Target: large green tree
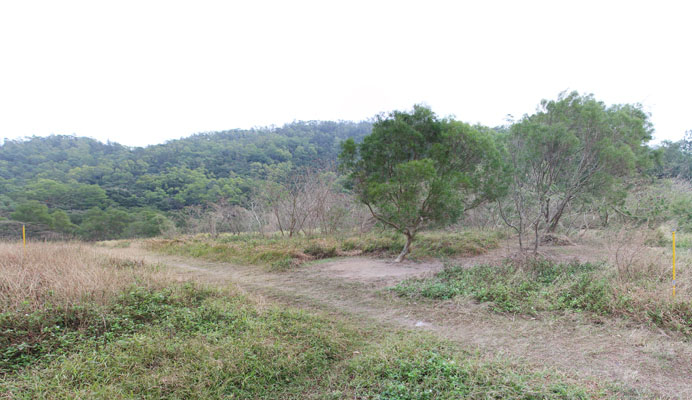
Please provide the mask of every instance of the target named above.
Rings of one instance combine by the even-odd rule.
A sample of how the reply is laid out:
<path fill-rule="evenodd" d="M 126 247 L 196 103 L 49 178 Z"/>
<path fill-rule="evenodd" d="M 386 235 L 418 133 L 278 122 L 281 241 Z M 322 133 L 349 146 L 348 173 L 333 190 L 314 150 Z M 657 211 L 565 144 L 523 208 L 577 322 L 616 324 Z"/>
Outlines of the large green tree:
<path fill-rule="evenodd" d="M 19 204 L 16 209 L 10 216 L 13 220 L 29 223 L 34 223 L 51 226 L 53 222 L 53 217 L 50 215 L 48 207 L 46 205 L 34 200 L 32 200 Z"/>
<path fill-rule="evenodd" d="M 395 261 L 401 262 L 409 252 L 416 235 L 421 229 L 435 225 L 442 226 L 457 221 L 465 211 L 501 194 L 503 188 L 500 171 L 500 158 L 490 132 L 450 119 L 440 119 L 427 107 L 416 105 L 411 112 L 397 111 L 376 117 L 372 133 L 359 144 L 352 140 L 343 141 L 340 157 L 341 166 L 359 199 L 369 208 L 374 218 L 406 236 L 406 244 Z"/>
<path fill-rule="evenodd" d="M 520 241 L 525 232 L 532 231 L 535 236 L 534 251 L 536 251 L 541 233 L 555 232 L 568 207 L 576 201 L 595 198 L 614 199 L 619 197 L 612 191 L 621 186 L 616 184 L 638 170 L 645 170 L 650 162 L 650 151 L 645 145 L 651 138 L 652 128 L 647 115 L 638 105 L 617 105 L 607 106 L 590 95 L 583 96 L 575 92 L 561 94 L 556 100 L 543 100 L 535 114 L 525 116 L 511 127 L 506 138 L 508 158 L 512 173 L 510 194 L 511 206 L 512 214 L 503 214 L 504 221 L 519 233 Z"/>
<path fill-rule="evenodd" d="M 116 239 L 121 238 L 128 226 L 133 220 L 133 216 L 126 211 L 112 208 L 104 210 L 94 207 L 86 212 L 78 232 L 81 237 L 87 240 L 99 240 Z"/>

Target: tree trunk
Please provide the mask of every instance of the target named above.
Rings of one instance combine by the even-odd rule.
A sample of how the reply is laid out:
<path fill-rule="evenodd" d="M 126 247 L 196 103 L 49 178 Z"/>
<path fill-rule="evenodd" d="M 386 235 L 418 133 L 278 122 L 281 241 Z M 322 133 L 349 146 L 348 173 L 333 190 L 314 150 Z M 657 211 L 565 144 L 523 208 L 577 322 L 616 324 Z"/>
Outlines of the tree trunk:
<path fill-rule="evenodd" d="M 279 213 L 277 209 L 274 209 L 273 211 L 276 219 L 277 221 L 278 226 L 281 233 L 282 237 L 284 236 L 284 230 L 281 223 L 281 219 Z"/>
<path fill-rule="evenodd" d="M 571 199 L 571 197 L 566 198 L 568 199 L 563 200 L 561 204 L 559 206 L 556 213 L 555 214 L 551 219 L 550 225 L 549 226 L 546 232 L 549 233 L 554 233 L 556 230 L 558 226 L 559 221 L 562 216 L 566 206 L 569 202 Z"/>
<path fill-rule="evenodd" d="M 413 235 L 409 234 L 405 234 L 407 239 L 407 240 L 401 252 L 395 260 L 396 263 L 402 262 L 409 253 L 410 251 L 410 246 L 412 242 L 413 238 Z"/>
<path fill-rule="evenodd" d="M 214 239 L 218 238 L 217 237 L 216 220 L 213 216 L 210 219 L 210 236 Z"/>

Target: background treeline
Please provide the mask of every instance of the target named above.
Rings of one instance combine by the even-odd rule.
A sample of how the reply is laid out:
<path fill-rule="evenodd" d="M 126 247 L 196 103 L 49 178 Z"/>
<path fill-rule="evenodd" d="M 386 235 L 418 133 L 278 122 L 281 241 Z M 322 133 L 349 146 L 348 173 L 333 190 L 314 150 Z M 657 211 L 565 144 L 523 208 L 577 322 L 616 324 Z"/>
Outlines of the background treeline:
<path fill-rule="evenodd" d="M 368 211 L 357 201 L 337 167 L 342 142 L 350 138 L 357 143 L 372 132 L 372 122 L 314 121 L 296 122 L 279 127 L 204 133 L 139 149 L 75 136 L 54 136 L 7 140 L 0 146 L 0 237 L 15 237 L 22 223 L 28 224 L 33 237 L 78 237 L 90 240 L 154 236 L 168 233 L 279 232 L 285 236 L 315 232 L 327 233 L 348 229 L 365 229 L 374 223 Z M 673 219 L 682 228 L 692 228 L 692 197 L 688 184 L 692 177 L 692 132 L 688 132 L 682 140 L 644 147 L 630 158 L 626 153 L 648 142 L 651 128 L 637 107 L 625 105 L 606 109 L 592 98 L 573 93 L 542 104 L 543 111 L 500 128 L 473 127 L 503 149 L 508 179 L 507 195 L 498 201 L 489 202 L 466 213 L 461 223 L 478 227 L 517 227 L 524 235 L 533 230 L 579 229 L 606 225 L 616 220 L 655 225 Z M 566 167 L 572 163 L 576 168 L 588 149 L 589 136 L 571 136 L 578 113 L 584 121 L 597 121 L 596 114 L 613 119 L 603 127 L 633 123 L 626 118 L 634 118 L 643 130 L 626 148 L 607 150 L 619 155 L 609 161 L 612 165 L 606 172 L 601 161 L 594 165 L 599 175 L 589 179 L 589 187 L 579 187 L 580 196 L 573 196 L 566 176 L 574 176 Z M 634 174 L 619 174 L 617 158 L 635 160 Z M 548 183 L 527 178 L 553 173 L 555 181 Z M 558 126 L 553 124 L 554 115 L 565 120 Z"/>
<path fill-rule="evenodd" d="M 15 235 L 17 221 L 36 225 L 31 229 L 43 235 L 77 236 L 87 239 L 99 239 L 157 235 L 175 229 L 174 221 L 181 229 L 201 229 L 199 221 L 206 221 L 205 230 L 212 220 L 220 219 L 220 230 L 229 229 L 230 212 L 238 217 L 238 210 L 253 220 L 234 222 L 236 228 L 251 223 L 263 227 L 269 214 L 290 206 L 285 202 L 294 201 L 293 209 L 298 206 L 297 192 L 308 171 L 323 184 L 335 184 L 336 175 L 327 172 L 333 168 L 342 141 L 348 138 L 361 139 L 372 131 L 370 122 L 350 122 L 311 121 L 292 123 L 279 127 L 204 133 L 143 148 L 131 148 L 113 142 L 104 143 L 84 137 L 64 136 L 37 137 L 5 141 L 0 147 L 0 219 L 0 236 Z M 290 231 L 315 222 L 303 217 L 297 221 L 282 221 Z M 327 203 L 322 199 L 321 208 Z"/>

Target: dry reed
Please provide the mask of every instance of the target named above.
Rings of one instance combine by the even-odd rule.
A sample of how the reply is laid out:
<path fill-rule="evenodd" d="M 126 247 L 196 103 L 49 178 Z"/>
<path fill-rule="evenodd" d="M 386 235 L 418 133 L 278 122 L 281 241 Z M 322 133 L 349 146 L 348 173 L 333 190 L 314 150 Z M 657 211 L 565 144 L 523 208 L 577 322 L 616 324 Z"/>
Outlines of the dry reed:
<path fill-rule="evenodd" d="M 609 233 L 604 239 L 608 257 L 608 263 L 616 269 L 617 287 L 624 292 L 629 292 L 631 297 L 641 301 L 650 300 L 667 302 L 672 300 L 672 253 L 669 247 L 658 247 L 659 233 L 646 228 L 629 226 Z M 690 289 L 690 274 L 687 266 L 689 262 L 689 250 L 679 250 L 677 254 L 677 293 L 676 300 L 681 301 L 692 300 Z"/>
<path fill-rule="evenodd" d="M 30 243 L 25 252 L 20 244 L 0 243 L 0 311 L 24 311 L 28 312 L 42 309 L 48 304 L 56 306 L 68 306 L 87 301 L 103 304 L 119 292 L 135 283 L 141 286 L 157 286 L 166 280 L 165 274 L 159 272 L 158 268 L 144 265 L 142 261 L 103 256 L 87 245 L 72 243 Z"/>

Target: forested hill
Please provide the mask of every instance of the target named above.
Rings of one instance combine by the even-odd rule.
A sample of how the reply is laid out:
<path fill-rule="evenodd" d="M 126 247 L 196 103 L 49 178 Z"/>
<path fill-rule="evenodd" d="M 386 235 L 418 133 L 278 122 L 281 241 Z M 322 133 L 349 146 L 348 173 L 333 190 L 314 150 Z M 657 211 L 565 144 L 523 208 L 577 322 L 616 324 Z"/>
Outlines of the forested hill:
<path fill-rule="evenodd" d="M 351 137 L 358 143 L 373 130 L 371 122 L 348 122 L 310 121 L 269 128 L 203 133 L 157 145 L 135 148 L 82 137 L 64 136 L 37 137 L 5 141 L 0 146 L 0 238 L 17 238 L 25 223 L 32 238 L 51 237 L 79 237 L 90 240 L 153 236 L 179 229 L 185 231 L 216 231 L 218 222 L 227 231 L 274 229 L 282 231 L 286 226 L 292 233 L 296 228 L 290 212 L 299 208 L 294 200 L 300 196 L 307 209 L 320 208 L 321 216 L 310 223 L 326 231 L 356 220 L 357 202 L 339 187 L 339 177 L 326 169 L 336 163 L 341 143 Z M 654 149 L 637 142 L 646 170 L 637 171 L 643 177 L 692 179 L 692 132 L 688 132 L 682 141 L 666 142 Z M 491 136 L 498 146 L 509 146 L 509 130 L 497 128 Z M 594 100 L 587 96 L 581 100 L 592 105 Z M 607 112 L 621 115 L 619 107 Z M 479 127 L 479 132 L 491 132 L 488 128 Z M 568 103 L 574 108 L 582 103 Z"/>
<path fill-rule="evenodd" d="M 144 207 L 167 211 L 224 198 L 240 203 L 256 181 L 277 179 L 293 168 L 322 167 L 336 160 L 340 142 L 348 138 L 361 139 L 371 131 L 370 122 L 352 122 L 310 121 L 287 124 L 282 127 L 205 133 L 142 148 L 132 148 L 115 143 L 102 143 L 90 138 L 66 136 L 34 137 L 22 140 L 6 140 L 0 147 L 0 215 L 8 216 L 18 204 L 34 200 L 46 205 L 50 209 L 59 209 L 74 213 L 96 207 L 140 208 Z"/>

